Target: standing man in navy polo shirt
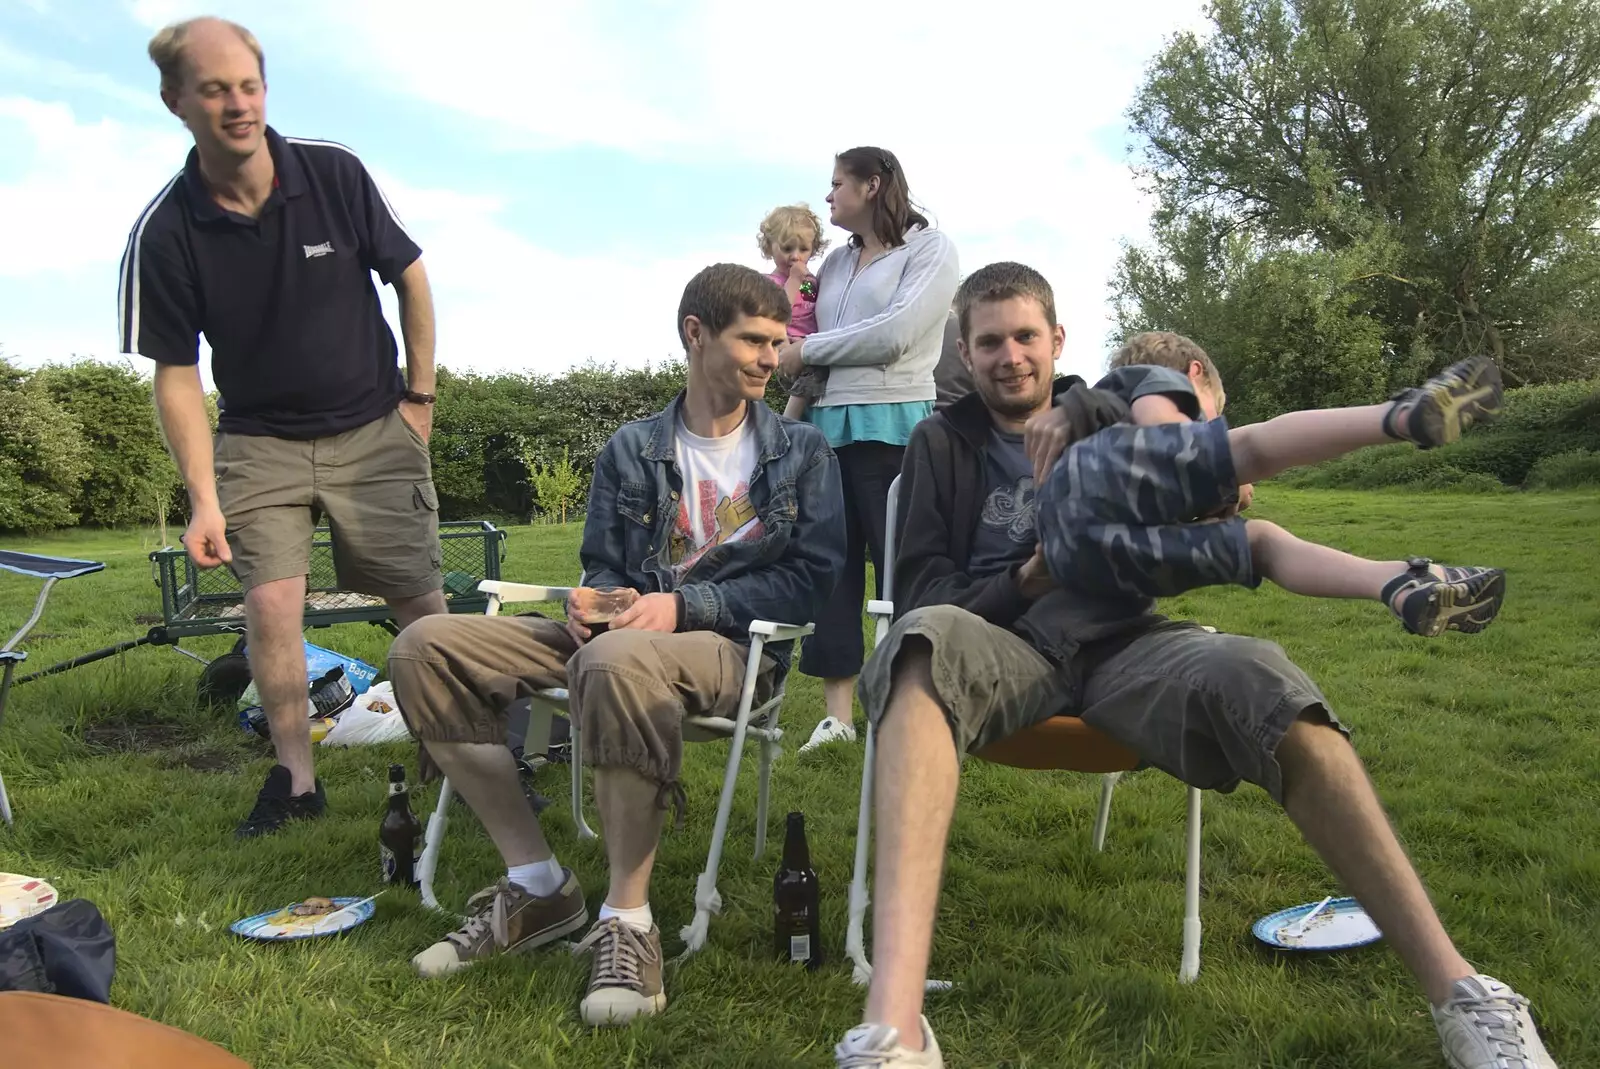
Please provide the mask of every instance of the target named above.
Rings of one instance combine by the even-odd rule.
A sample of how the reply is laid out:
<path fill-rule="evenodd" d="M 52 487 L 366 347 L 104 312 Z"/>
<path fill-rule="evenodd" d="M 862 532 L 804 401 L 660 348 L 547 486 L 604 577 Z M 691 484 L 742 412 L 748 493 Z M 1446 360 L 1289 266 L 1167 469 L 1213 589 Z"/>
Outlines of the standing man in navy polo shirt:
<path fill-rule="evenodd" d="M 236 831 L 241 838 L 275 831 L 290 820 L 319 817 L 326 807 L 322 784 L 315 779 L 306 707 L 308 685 L 302 642 L 306 578 L 315 514 L 325 513 L 334 529 L 339 586 L 387 599 L 401 628 L 427 614 L 444 612 L 435 495 L 428 449 L 435 377 L 432 297 L 418 249 L 358 158 L 340 144 L 282 137 L 264 123 L 266 87 L 261 47 L 248 29 L 207 17 L 171 25 L 152 38 L 148 53 L 160 71 L 162 101 L 186 126 L 196 142 L 183 169 L 138 216 L 126 247 L 120 288 L 121 348 L 156 361 L 155 394 L 161 423 L 189 493 L 193 513 L 183 543 L 199 567 L 230 566 L 244 587 L 250 661 L 278 757 L 253 810 Z M 213 444 L 198 369 L 198 336 L 209 342 L 222 414 Z M 407 375 L 400 376 L 395 340 L 383 316 L 371 273 L 398 290 Z"/>

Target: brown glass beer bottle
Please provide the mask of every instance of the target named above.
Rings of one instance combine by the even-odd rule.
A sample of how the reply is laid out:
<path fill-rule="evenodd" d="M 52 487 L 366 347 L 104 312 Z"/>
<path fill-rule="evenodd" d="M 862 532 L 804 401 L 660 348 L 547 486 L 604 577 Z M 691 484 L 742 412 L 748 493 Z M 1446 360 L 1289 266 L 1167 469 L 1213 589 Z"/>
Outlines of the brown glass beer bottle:
<path fill-rule="evenodd" d="M 803 814 L 791 811 L 787 818 L 787 829 L 782 861 L 774 881 L 775 949 L 780 960 L 801 964 L 813 971 L 823 963 L 823 955 L 820 937 L 819 884 L 817 873 L 811 868 Z"/>

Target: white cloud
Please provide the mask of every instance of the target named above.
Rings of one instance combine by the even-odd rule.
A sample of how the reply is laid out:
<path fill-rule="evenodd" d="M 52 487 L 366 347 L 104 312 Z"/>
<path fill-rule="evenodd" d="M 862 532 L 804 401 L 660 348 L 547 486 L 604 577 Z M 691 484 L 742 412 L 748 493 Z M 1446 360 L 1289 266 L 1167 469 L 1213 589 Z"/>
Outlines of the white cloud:
<path fill-rule="evenodd" d="M 682 250 L 665 259 L 568 258 L 553 254 L 501 222 L 502 201 L 495 197 L 416 187 L 380 171 L 376 175 L 425 253 L 439 314 L 439 361 L 459 369 L 557 372 L 590 357 L 634 365 L 662 359 L 678 348 L 673 325 L 681 285 L 697 268 L 722 257 L 716 247 Z M 14 130 L 23 172 L 0 186 L 0 230 L 10 255 L 0 256 L 0 273 L 9 291 L 0 296 L 0 341 L 7 355 L 32 364 L 84 354 L 115 355 L 117 268 L 130 228 L 141 210 L 173 174 L 190 146 L 186 134 L 153 126 L 81 118 L 66 104 L 0 96 L 0 131 Z M 391 323 L 399 323 L 391 289 L 382 291 Z"/>
<path fill-rule="evenodd" d="M 189 141 L 181 129 L 131 124 L 109 119 L 82 122 L 67 104 L 0 96 L 0 130 L 15 129 L 21 136 L 5 139 L 19 150 L 12 158 L 26 161 L 19 177 L 0 185 L 0 228 L 13 255 L 0 257 L 0 277 L 32 276 L 118 260 L 129 229 L 141 209 L 181 165 Z"/>
<path fill-rule="evenodd" d="M 762 161 L 816 172 L 807 188 L 771 190 L 772 204 L 800 198 L 821 205 L 833 152 L 857 143 L 882 144 L 899 154 L 917 195 L 957 244 L 964 272 L 997 259 L 1023 259 L 1051 278 L 1069 338 L 1062 369 L 1093 375 L 1102 363 L 1110 324 L 1105 289 L 1122 239 L 1142 236 L 1149 213 L 1124 162 L 1106 154 L 1148 59 L 1171 32 L 1201 24 L 1200 0 L 1132 0 L 1109 7 L 1000 0 L 952 6 L 901 1 L 818 8 L 753 5 L 735 0 L 485 2 L 456 17 L 432 0 L 351 0 L 337 5 L 291 0 L 270 6 L 223 0 L 207 8 L 251 25 L 269 54 L 294 54 L 299 68 L 336 62 L 385 92 L 453 110 L 481 137 L 525 153 L 557 145 L 597 145 L 629 152 L 640 161 Z M 381 177 L 423 247 L 439 305 L 440 361 L 455 367 L 558 369 L 591 356 L 630 364 L 662 357 L 677 347 L 672 321 L 678 293 L 691 271 L 717 259 L 749 259 L 747 234 L 704 234 L 694 248 L 662 250 L 645 223 L 618 226 L 642 238 L 605 255 L 563 257 L 541 248 L 537 225 L 510 227 L 498 198 L 420 187 L 398 175 Z M 53 256 L 76 264 L 92 254 L 109 259 L 108 285 L 128 223 L 184 151 L 175 128 L 148 146 L 122 128 L 75 121 L 63 127 L 59 110 L 28 128 L 34 136 L 82 138 L 75 159 L 99 158 L 101 174 L 73 179 L 67 166 L 52 166 L 17 187 L 0 187 L 0 227 L 17 220 L 38 233 L 44 223 L 22 219 L 22 205 L 58 180 L 116 203 L 76 229 L 83 237 Z M 147 29 L 203 10 L 188 0 L 131 0 L 129 11 Z"/>
<path fill-rule="evenodd" d="M 947 6 L 902 0 L 820 9 L 807 27 L 790 7 L 721 0 L 664 4 L 492 3 L 475 6 L 476 19 L 441 20 L 435 3 L 356 0 L 336 6 L 279 5 L 270 30 L 346 63 L 375 83 L 480 120 L 484 136 L 509 145 L 589 144 L 629 150 L 644 160 L 755 160 L 816 169 L 810 188 L 773 190 L 773 203 L 802 198 L 821 203 L 833 153 L 852 144 L 884 144 L 899 155 L 917 195 L 956 242 L 965 272 L 997 259 L 1024 259 L 1051 278 L 1070 340 L 1063 368 L 1091 375 L 1100 368 L 1111 324 L 1105 287 L 1123 240 L 1144 234 L 1149 210 L 1124 162 L 1104 154 L 1107 131 L 1118 131 L 1145 64 L 1167 35 L 1202 23 L 1198 0 L 1134 0 L 1110 7 L 1005 0 Z M 683 279 L 662 276 L 652 285 L 670 290 Z M 792 57 L 794 77 L 780 76 L 782 57 Z M 740 256 L 742 240 L 713 258 Z"/>
<path fill-rule="evenodd" d="M 673 325 L 683 283 L 698 269 L 725 256 L 715 249 L 680 251 L 668 258 L 561 257 L 514 232 L 499 220 L 503 205 L 497 198 L 409 187 L 380 171 L 376 176 L 423 251 L 438 311 L 438 356 L 441 363 L 457 369 L 556 372 L 592 357 L 625 365 L 658 362 L 682 350 Z M 392 294 L 384 295 L 394 321 Z"/>
<path fill-rule="evenodd" d="M 28 54 L 0 39 L 0 68 L 15 81 L 35 86 L 46 85 L 57 88 L 87 90 L 139 111 L 166 114 L 155 93 L 132 88 L 100 72 L 90 71 L 66 62 Z"/>

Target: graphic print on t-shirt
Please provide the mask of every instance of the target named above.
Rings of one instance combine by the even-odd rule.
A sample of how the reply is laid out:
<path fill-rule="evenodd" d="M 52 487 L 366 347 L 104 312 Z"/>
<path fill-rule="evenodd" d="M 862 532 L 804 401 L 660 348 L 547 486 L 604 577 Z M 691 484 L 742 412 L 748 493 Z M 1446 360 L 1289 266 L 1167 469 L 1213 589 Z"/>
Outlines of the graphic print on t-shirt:
<path fill-rule="evenodd" d="M 985 462 L 986 493 L 973 539 L 968 571 L 970 575 L 981 576 L 1002 571 L 1032 556 L 1035 545 L 1035 489 L 1031 462 L 1026 455 L 1022 436 L 991 431 Z"/>
<path fill-rule="evenodd" d="M 1014 484 L 1003 484 L 996 487 L 987 495 L 979 521 L 988 527 L 1004 531 L 1013 542 L 1031 545 L 1035 540 L 1034 478 L 1030 475 L 1021 478 Z"/>
<path fill-rule="evenodd" d="M 765 530 L 750 499 L 748 479 L 755 466 L 757 444 L 748 419 L 738 430 L 719 438 L 704 438 L 689 432 L 681 422 L 677 426 L 676 458 L 684 479 L 684 488 L 670 538 L 668 553 L 675 580 L 681 582 L 706 553 L 720 544 L 763 538 Z"/>
<path fill-rule="evenodd" d="M 764 528 L 749 498 L 747 482 L 740 481 L 731 494 L 724 494 L 716 479 L 702 479 L 684 494 L 672 535 L 670 554 L 675 577 L 680 580 L 711 548 L 725 543 L 761 538 L 764 534 Z M 692 493 L 698 507 L 691 510 L 689 500 Z M 695 515 L 699 520 L 699 530 L 694 529 Z"/>

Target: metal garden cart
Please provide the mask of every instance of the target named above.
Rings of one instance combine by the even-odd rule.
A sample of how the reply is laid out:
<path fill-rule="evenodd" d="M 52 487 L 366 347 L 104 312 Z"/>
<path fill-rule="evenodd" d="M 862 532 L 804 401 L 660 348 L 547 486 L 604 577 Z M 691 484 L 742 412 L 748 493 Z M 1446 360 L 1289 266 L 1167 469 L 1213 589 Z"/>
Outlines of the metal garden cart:
<path fill-rule="evenodd" d="M 206 665 L 197 688 L 203 700 L 231 704 L 244 692 L 250 677 L 244 650 L 245 612 L 242 587 L 228 568 L 198 569 L 182 547 L 168 547 L 150 553 L 153 579 L 162 596 L 162 622 L 150 628 L 144 635 L 67 660 L 15 680 L 17 685 L 95 662 L 144 645 L 167 646 Z M 506 533 L 487 520 L 440 522 L 439 533 L 445 598 L 450 613 L 484 613 L 488 596 L 477 589 L 482 580 L 499 580 L 506 549 Z M 338 624 L 367 622 L 397 633 L 390 611 L 383 599 L 339 589 L 336 582 L 333 551 L 335 534 L 325 525 L 314 530 L 303 621 L 306 628 L 324 628 Z M 225 634 L 239 635 L 231 651 L 210 661 L 178 646 L 182 639 Z"/>

